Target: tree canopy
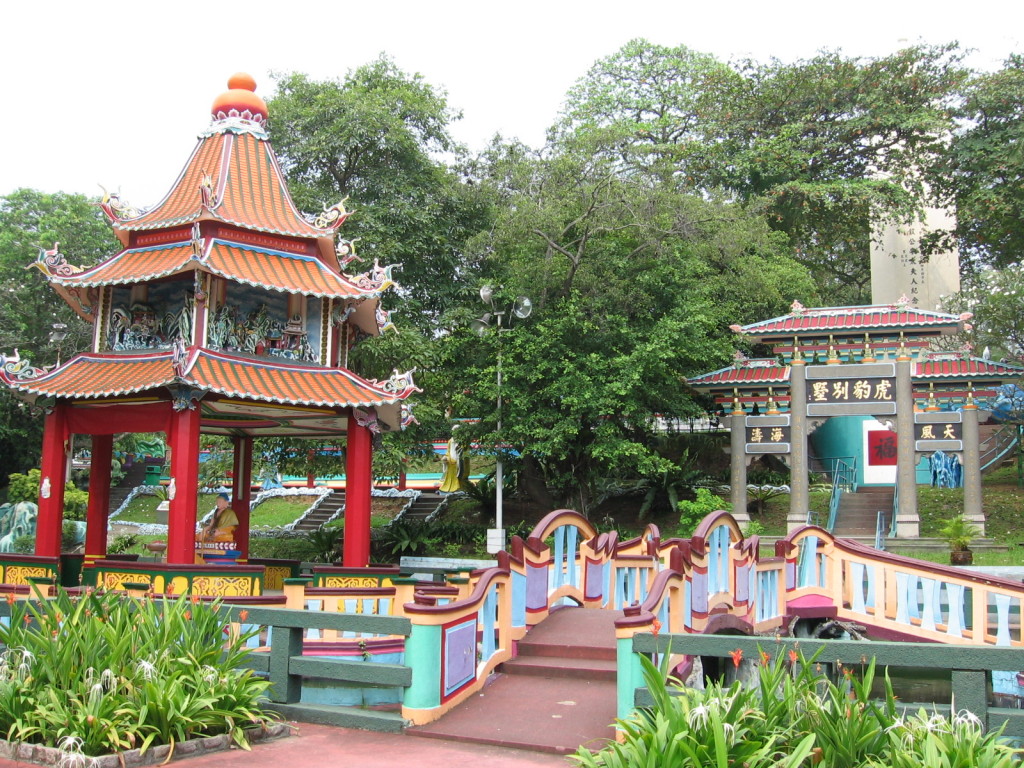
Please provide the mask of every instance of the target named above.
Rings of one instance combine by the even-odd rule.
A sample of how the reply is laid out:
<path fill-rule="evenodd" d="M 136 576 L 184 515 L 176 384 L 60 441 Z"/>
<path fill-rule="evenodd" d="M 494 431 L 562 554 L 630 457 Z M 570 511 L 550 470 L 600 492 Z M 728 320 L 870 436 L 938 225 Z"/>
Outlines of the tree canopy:
<path fill-rule="evenodd" d="M 346 197 L 353 214 L 342 230 L 365 263 L 400 264 L 400 290 L 385 299 L 401 330 L 357 344 L 350 359 L 359 372 L 383 379 L 395 368 L 416 368 L 419 425 L 400 435 L 386 435 L 374 461 L 378 476 L 396 475 L 404 457 L 450 435 L 451 417 L 479 420 L 459 431 L 460 441 L 501 453 L 536 500 L 588 509 L 614 489 L 685 475 L 684 459 L 667 452 L 654 417 L 685 418 L 708 406 L 685 387 L 686 377 L 727 364 L 734 345 L 727 326 L 782 314 L 795 298 L 808 306 L 870 302 L 869 243 L 877 223 L 915 221 L 929 203 L 958 207 L 957 230 L 932 236 L 925 249 L 955 242 L 966 256 L 965 292 L 948 304 L 973 308 L 977 316 L 976 343 L 1019 356 L 1024 168 L 1024 57 L 1013 56 L 998 73 L 970 73 L 957 45 L 918 45 L 875 59 L 827 51 L 796 62 L 724 62 L 698 51 L 635 40 L 594 64 L 570 90 L 542 148 L 498 138 L 474 157 L 452 139 L 451 125 L 459 116 L 444 92 L 383 56 L 334 80 L 318 81 L 299 73 L 280 74 L 270 106 L 271 135 L 299 208 L 312 212 Z M 25 347 L 47 364 L 56 356 L 46 341 L 53 321 L 80 327 L 63 303 L 24 267 L 55 240 L 75 263 L 90 263 L 116 248 L 103 221 L 83 197 L 20 190 L 0 200 L 0 275 L 9 300 L 0 312 L 0 348 Z M 305 447 L 282 441 L 265 447 L 280 462 L 313 467 Z M 21 413 L 6 405 L 0 436 L 24 434 Z M 522 321 L 509 313 L 516 296 L 530 296 L 535 313 Z M 470 331 L 470 321 L 487 310 L 493 331 L 480 337 Z M 494 286 L 493 305 L 480 303 L 478 288 Z M 77 338 L 65 343 L 65 354 L 85 343 Z"/>
<path fill-rule="evenodd" d="M 460 115 L 449 107 L 444 93 L 426 83 L 421 76 L 401 72 L 390 59 L 383 56 L 335 81 L 315 81 L 300 73 L 279 75 L 275 95 L 269 102 L 273 143 L 289 179 L 293 195 L 302 210 L 315 211 L 348 197 L 353 214 L 341 231 L 344 238 L 358 241 L 356 251 L 366 263 L 352 265 L 359 272 L 374 260 L 403 265 L 396 277 L 404 289 L 401 294 L 405 323 L 429 329 L 459 293 L 463 270 L 462 244 L 481 224 L 484 213 L 452 164 L 461 151 L 449 133 L 450 123 Z"/>
<path fill-rule="evenodd" d="M 65 323 L 68 333 L 59 350 L 64 359 L 88 347 L 92 331 L 46 283 L 42 275 L 30 267 L 42 249 L 52 249 L 56 242 L 72 263 L 90 265 L 118 250 L 119 246 L 101 212 L 85 196 L 62 193 L 46 193 L 29 189 L 20 189 L 0 198 L 0 283 L 3 299 L 0 309 L 0 353 L 10 355 L 16 350 L 38 367 L 55 363 L 59 348 L 49 339 L 55 323 Z M 41 444 L 42 420 L 3 387 L 0 391 L 0 465 L 10 471 L 24 471 L 37 464 Z"/>

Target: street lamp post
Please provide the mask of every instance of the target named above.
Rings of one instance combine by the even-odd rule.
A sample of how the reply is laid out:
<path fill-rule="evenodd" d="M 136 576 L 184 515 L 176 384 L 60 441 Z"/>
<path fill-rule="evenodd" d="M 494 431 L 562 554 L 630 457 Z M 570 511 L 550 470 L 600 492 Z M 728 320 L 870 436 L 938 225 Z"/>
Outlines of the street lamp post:
<path fill-rule="evenodd" d="M 496 375 L 497 397 L 495 491 L 495 528 L 487 531 L 487 552 L 493 554 L 503 550 L 506 544 L 506 533 L 503 524 L 503 466 L 501 438 L 502 428 L 502 348 L 501 337 L 505 312 L 495 310 L 493 291 L 492 287 L 486 285 L 480 289 L 480 297 L 485 304 L 489 305 L 492 311 L 473 321 L 471 328 L 482 337 L 490 328 L 493 321 L 497 336 Z M 511 309 L 511 315 L 524 320 L 532 313 L 532 302 L 527 296 L 516 297 Z"/>
<path fill-rule="evenodd" d="M 49 341 L 57 345 L 57 354 L 56 367 L 60 367 L 61 350 L 63 341 L 68 337 L 67 326 L 65 323 L 57 322 L 51 326 L 52 330 L 49 336 Z"/>

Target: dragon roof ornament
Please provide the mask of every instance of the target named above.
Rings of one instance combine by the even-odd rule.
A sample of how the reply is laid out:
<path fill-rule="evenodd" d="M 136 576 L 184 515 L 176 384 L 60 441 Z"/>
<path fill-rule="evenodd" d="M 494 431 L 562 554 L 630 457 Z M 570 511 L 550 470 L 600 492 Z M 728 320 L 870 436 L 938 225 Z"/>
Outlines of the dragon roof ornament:
<path fill-rule="evenodd" d="M 352 279 L 355 285 L 366 291 L 379 292 L 398 286 L 393 277 L 393 271 L 402 267 L 401 263 L 390 264 L 383 267 L 379 266 L 379 261 L 375 258 L 373 270 L 356 276 Z"/>
<path fill-rule="evenodd" d="M 43 375 L 47 372 L 43 369 L 32 366 L 28 358 L 22 359 L 17 348 L 12 356 L 10 356 L 0 353 L 0 374 L 5 378 L 22 381 L 26 381 Z"/>

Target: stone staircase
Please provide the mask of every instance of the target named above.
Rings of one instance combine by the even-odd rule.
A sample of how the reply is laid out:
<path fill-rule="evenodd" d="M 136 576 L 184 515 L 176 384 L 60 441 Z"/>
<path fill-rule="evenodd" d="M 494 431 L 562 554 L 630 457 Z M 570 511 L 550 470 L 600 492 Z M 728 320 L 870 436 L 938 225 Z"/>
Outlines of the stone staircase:
<path fill-rule="evenodd" d="M 594 609 L 562 608 L 556 610 L 543 622 L 529 631 L 518 644 L 518 657 L 502 664 L 490 683 L 476 696 L 433 723 L 406 729 L 408 735 L 492 745 L 559 754 L 572 754 L 580 745 L 595 749 L 614 736 L 613 722 L 616 716 L 616 656 L 614 622 L 622 612 Z"/>
<path fill-rule="evenodd" d="M 146 462 L 138 461 L 124 471 L 124 477 L 115 485 L 111 485 L 109 500 L 109 513 L 116 511 L 135 487 L 143 484 L 146 476 Z"/>
<path fill-rule="evenodd" d="M 441 503 L 444 497 L 439 494 L 423 492 L 403 514 L 402 519 L 407 522 L 420 523 L 425 521 L 438 507 Z"/>
<path fill-rule="evenodd" d="M 895 489 L 891 486 L 863 486 L 853 493 L 842 493 L 834 531 L 834 536 L 851 537 L 875 537 L 877 521 L 877 513 L 881 511 L 891 514 Z"/>
<path fill-rule="evenodd" d="M 293 530 L 297 532 L 310 532 L 318 530 L 341 510 L 343 515 L 345 504 L 345 490 L 335 490 L 312 512 L 295 525 Z"/>

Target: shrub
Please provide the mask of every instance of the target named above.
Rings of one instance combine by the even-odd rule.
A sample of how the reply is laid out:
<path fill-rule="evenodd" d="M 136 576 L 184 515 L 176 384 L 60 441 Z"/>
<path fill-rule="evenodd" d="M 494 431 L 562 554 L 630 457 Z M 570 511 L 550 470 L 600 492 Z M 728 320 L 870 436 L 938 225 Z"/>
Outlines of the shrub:
<path fill-rule="evenodd" d="M 254 558 L 262 558 L 307 561 L 313 561 L 318 552 L 306 536 L 268 537 L 250 538 L 249 557 Z"/>
<path fill-rule="evenodd" d="M 195 737 L 228 733 L 239 747 L 248 748 L 244 727 L 265 723 L 270 717 L 258 704 L 269 684 L 242 667 L 247 636 L 231 634 L 219 606 L 184 597 L 175 600 L 140 598 L 94 591 L 72 598 L 62 591 L 51 601 L 10 601 L 11 625 L 0 627 L 0 643 L 6 648 L 0 656 L 0 731 L 10 740 L 59 747 L 82 764 L 81 757 L 174 743 Z"/>
<path fill-rule="evenodd" d="M 27 474 L 15 473 L 9 475 L 8 500 L 11 504 L 24 501 L 37 503 L 39 498 L 41 479 L 41 470 L 32 468 Z M 88 493 L 77 488 L 71 481 L 65 484 L 64 507 L 64 518 L 70 520 L 86 520 L 88 500 Z"/>
<path fill-rule="evenodd" d="M 815 660 L 791 650 L 784 659 L 780 656 L 772 662 L 763 651 L 755 685 L 710 683 L 704 691 L 685 688 L 675 683 L 666 683 L 669 654 L 660 669 L 642 656 L 645 683 L 655 704 L 618 723 L 624 739 L 595 752 L 582 747 L 572 758 L 582 768 L 629 768 L 652 765 L 662 768 L 733 767 L 759 768 L 821 765 L 830 768 L 917 768 L 924 766 L 1007 768 L 1020 765 L 1019 753 L 1000 741 L 1001 732 L 985 734 L 980 721 L 968 713 L 958 713 L 952 719 L 923 712 L 904 718 L 887 677 L 880 700 L 872 698 L 875 670 L 873 661 L 858 669 L 839 665 L 841 683 L 834 683 L 823 674 Z M 733 661 L 739 668 L 742 653 L 734 652 Z"/>
<path fill-rule="evenodd" d="M 135 534 L 119 534 L 113 538 L 107 548 L 107 552 L 111 554 L 120 554 L 129 552 L 139 545 L 140 541 L 140 537 Z"/>
<path fill-rule="evenodd" d="M 686 538 L 692 536 L 694 530 L 707 515 L 718 510 L 729 510 L 732 506 L 706 488 L 700 487 L 696 489 L 696 498 L 692 501 L 687 500 L 679 501 L 677 505 L 678 509 L 681 513 L 677 535 Z"/>

